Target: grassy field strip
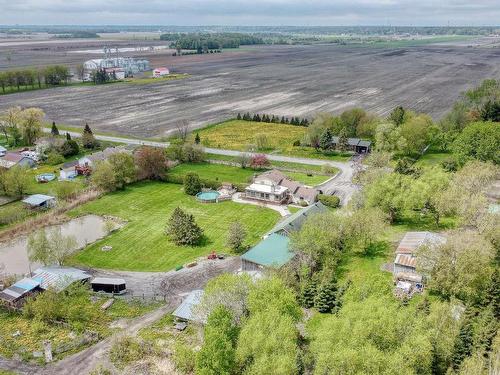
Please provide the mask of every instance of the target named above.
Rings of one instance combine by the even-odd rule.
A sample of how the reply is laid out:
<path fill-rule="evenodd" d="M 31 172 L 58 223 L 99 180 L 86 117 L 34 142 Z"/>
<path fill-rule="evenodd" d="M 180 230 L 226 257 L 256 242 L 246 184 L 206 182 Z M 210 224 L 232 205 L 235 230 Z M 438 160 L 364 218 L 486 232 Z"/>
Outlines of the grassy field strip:
<path fill-rule="evenodd" d="M 90 213 L 115 216 L 129 221 L 124 228 L 103 240 L 92 245 L 69 260 L 72 264 L 84 264 L 92 267 L 112 269 L 142 271 L 167 271 L 207 254 L 214 250 L 218 252 L 230 252 L 225 244 L 228 229 L 232 222 L 239 221 L 244 225 L 248 233 L 246 244 L 252 245 L 279 220 L 279 214 L 272 210 L 256 206 L 227 202 L 212 204 L 200 204 L 194 197 L 184 194 L 181 185 L 148 182 L 132 185 L 125 190 L 107 195 L 96 201 L 88 203 L 69 213 L 74 216 Z M 166 223 L 175 207 L 179 207 L 194 215 L 197 222 L 204 230 L 206 239 L 200 247 L 179 247 L 170 242 L 165 234 Z M 114 248 L 107 253 L 100 250 L 103 245 L 109 245 Z"/>

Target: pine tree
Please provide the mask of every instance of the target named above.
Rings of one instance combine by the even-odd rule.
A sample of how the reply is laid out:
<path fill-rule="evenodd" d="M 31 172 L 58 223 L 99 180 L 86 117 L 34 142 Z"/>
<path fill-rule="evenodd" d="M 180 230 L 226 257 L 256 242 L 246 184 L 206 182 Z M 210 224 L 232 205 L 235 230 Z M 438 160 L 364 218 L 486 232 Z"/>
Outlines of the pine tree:
<path fill-rule="evenodd" d="M 317 294 L 314 301 L 314 305 L 318 310 L 319 312 L 324 313 L 330 313 L 336 308 L 337 294 L 337 287 L 336 282 L 337 281 L 333 280 L 325 283 L 319 287 Z"/>
<path fill-rule="evenodd" d="M 54 121 L 52 123 L 51 132 L 52 136 L 59 136 L 59 134 L 60 134 L 58 129 Z"/>
<path fill-rule="evenodd" d="M 310 308 L 314 306 L 314 301 L 317 293 L 318 287 L 317 282 L 315 279 L 311 279 L 305 286 L 302 291 L 301 296 L 301 302 L 302 306 L 306 308 Z"/>
<path fill-rule="evenodd" d="M 193 215 L 186 213 L 178 207 L 177 207 L 172 214 L 167 224 L 166 233 L 177 246 L 191 246 L 199 244 L 203 235 L 203 231 L 196 223 Z"/>
<path fill-rule="evenodd" d="M 281 122 L 282 124 L 286 124 L 286 121 L 284 116 L 281 117 Z"/>
<path fill-rule="evenodd" d="M 343 151 L 347 151 L 348 147 L 348 143 L 347 130 L 344 128 L 340 130 L 339 135 L 338 147 L 340 151 L 345 152 Z"/>
<path fill-rule="evenodd" d="M 330 129 L 328 127 L 323 133 L 320 138 L 319 143 L 321 149 L 326 150 L 330 149 L 332 147 L 333 141 L 333 135 Z"/>
<path fill-rule="evenodd" d="M 237 115 L 237 120 L 241 120 L 242 118 L 241 114 L 239 112 Z"/>
<path fill-rule="evenodd" d="M 92 131 L 88 124 L 89 123 L 86 123 L 83 131 L 84 136 L 85 134 L 89 134 L 93 135 Z"/>
<path fill-rule="evenodd" d="M 465 315 L 457 338 L 456 339 L 453 351 L 452 360 L 453 369 L 458 370 L 464 360 L 464 359 L 472 354 L 473 343 L 474 337 L 472 309 L 468 307 L 464 313 Z"/>
<path fill-rule="evenodd" d="M 71 140 L 71 136 L 68 131 L 67 133 L 66 131 L 66 140 L 69 140 L 67 141 Z"/>
<path fill-rule="evenodd" d="M 98 145 L 98 143 L 94 136 L 92 131 L 88 124 L 89 123 L 86 123 L 83 131 L 82 138 L 82 143 L 85 148 L 90 149 L 96 148 Z"/>
<path fill-rule="evenodd" d="M 184 190 L 186 194 L 194 196 L 195 195 L 201 191 L 202 187 L 200 179 L 197 173 L 189 173 L 185 175 L 184 180 Z"/>
<path fill-rule="evenodd" d="M 231 248 L 234 252 L 241 250 L 244 241 L 246 236 L 246 230 L 240 222 L 233 222 L 230 226 L 228 232 L 227 243 L 226 241 L 227 246 Z"/>
<path fill-rule="evenodd" d="M 195 139 L 195 143 L 198 144 L 199 144 L 201 140 L 199 134 L 200 133 L 196 133 Z"/>

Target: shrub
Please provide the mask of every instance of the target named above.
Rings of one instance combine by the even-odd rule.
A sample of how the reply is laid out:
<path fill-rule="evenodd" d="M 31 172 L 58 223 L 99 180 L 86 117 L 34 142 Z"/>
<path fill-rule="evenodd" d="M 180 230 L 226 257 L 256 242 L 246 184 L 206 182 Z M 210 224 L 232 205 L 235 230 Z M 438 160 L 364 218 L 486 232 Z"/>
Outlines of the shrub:
<path fill-rule="evenodd" d="M 335 208 L 339 207 L 340 203 L 340 198 L 337 196 L 332 195 L 332 196 L 325 195 L 321 194 L 318 195 L 318 200 L 323 204 L 326 206 L 330 207 Z"/>
<path fill-rule="evenodd" d="M 64 156 L 54 150 L 53 150 L 49 152 L 47 156 L 47 163 L 51 165 L 57 165 L 63 163 L 65 160 Z"/>
<path fill-rule="evenodd" d="M 452 158 L 447 158 L 441 162 L 441 165 L 444 170 L 448 172 L 456 172 L 458 169 L 458 162 L 456 159 Z"/>
<path fill-rule="evenodd" d="M 293 146 L 296 147 L 302 146 L 301 145 L 301 144 L 300 140 L 296 140 L 293 142 Z"/>
<path fill-rule="evenodd" d="M 202 187 L 201 182 L 199 176 L 195 173 L 188 173 L 184 178 L 184 190 L 186 194 L 194 196 L 195 195 L 200 192 Z"/>
<path fill-rule="evenodd" d="M 73 198 L 76 194 L 78 189 L 78 187 L 74 182 L 68 181 L 60 181 L 56 186 L 55 188 L 57 197 L 61 199 L 66 200 Z"/>
<path fill-rule="evenodd" d="M 257 154 L 252 156 L 250 163 L 251 168 L 256 169 L 262 169 L 269 166 L 271 164 L 270 163 L 266 155 L 262 154 Z"/>
<path fill-rule="evenodd" d="M 258 133 L 260 134 L 256 134 L 254 138 L 255 144 L 258 150 L 264 150 L 268 148 L 269 147 L 269 143 L 267 135 L 263 133 Z"/>
<path fill-rule="evenodd" d="M 321 168 L 322 172 L 325 174 L 332 175 L 336 173 L 336 168 L 329 164 L 324 164 Z"/>
<path fill-rule="evenodd" d="M 192 373 L 195 367 L 196 354 L 193 349 L 186 345 L 178 342 L 174 343 L 174 351 L 172 357 L 172 359 L 175 364 L 176 368 L 180 371 L 184 373 Z"/>
<path fill-rule="evenodd" d="M 79 151 L 79 146 L 77 142 L 71 139 L 67 139 L 63 144 L 60 149 L 60 153 L 65 157 L 73 156 L 78 154 L 80 150 Z"/>
<path fill-rule="evenodd" d="M 201 162 L 205 160 L 205 154 L 203 149 L 200 145 L 196 144 L 187 143 L 182 146 L 182 153 L 181 160 L 185 162 L 189 162 L 194 163 Z"/>
<path fill-rule="evenodd" d="M 122 369 L 131 363 L 139 359 L 152 352 L 152 347 L 145 342 L 141 342 L 129 336 L 123 336 L 125 337 L 118 338 L 111 348 L 110 353 L 110 358 L 113 364 L 118 368 Z"/>

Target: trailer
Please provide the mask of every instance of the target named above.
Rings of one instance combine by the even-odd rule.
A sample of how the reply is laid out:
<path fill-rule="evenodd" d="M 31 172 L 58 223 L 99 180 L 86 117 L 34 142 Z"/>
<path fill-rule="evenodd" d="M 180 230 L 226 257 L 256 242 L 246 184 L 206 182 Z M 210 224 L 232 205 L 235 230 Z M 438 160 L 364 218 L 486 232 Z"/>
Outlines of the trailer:
<path fill-rule="evenodd" d="M 113 294 L 122 294 L 126 293 L 126 283 L 124 279 L 119 278 L 115 278 L 95 277 L 91 282 L 91 287 L 94 292 L 99 292 Z"/>

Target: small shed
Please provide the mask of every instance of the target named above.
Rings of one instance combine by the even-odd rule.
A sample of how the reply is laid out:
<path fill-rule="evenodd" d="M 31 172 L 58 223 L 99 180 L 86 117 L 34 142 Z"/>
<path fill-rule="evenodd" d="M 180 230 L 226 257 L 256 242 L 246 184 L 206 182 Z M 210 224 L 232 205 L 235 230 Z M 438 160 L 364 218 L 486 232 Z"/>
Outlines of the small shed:
<path fill-rule="evenodd" d="M 116 278 L 96 277 L 91 282 L 91 287 L 94 292 L 101 292 L 113 294 L 122 294 L 126 293 L 126 284 L 125 280 L 120 278 Z"/>
<path fill-rule="evenodd" d="M 265 239 L 241 256 L 242 264 L 242 271 L 257 271 L 266 268 L 280 268 L 291 260 L 295 256 L 289 249 L 289 244 L 290 240 L 288 237 L 275 233 L 273 233 Z"/>
<path fill-rule="evenodd" d="M 64 290 L 74 283 L 79 282 L 83 283 L 88 281 L 92 278 L 90 274 L 77 268 L 69 267 L 48 266 L 46 267 L 42 267 L 34 271 L 34 276 L 30 278 L 40 283 L 40 287 L 44 290 L 52 288 L 59 292 Z"/>
<path fill-rule="evenodd" d="M 41 291 L 40 282 L 36 280 L 29 278 L 25 278 L 19 281 L 18 281 L 8 288 L 0 292 L 0 301 L 6 306 L 15 309 L 21 308 L 26 298 L 35 294 Z"/>
<path fill-rule="evenodd" d="M 34 194 L 23 200 L 22 202 L 32 208 L 43 208 L 45 209 L 54 207 L 56 204 L 56 199 L 55 197 L 42 194 Z"/>
<path fill-rule="evenodd" d="M 395 275 L 399 273 L 416 273 L 416 257 L 410 255 L 402 254 L 397 254 L 396 258 L 394 261 L 394 268 L 393 272 Z"/>
<path fill-rule="evenodd" d="M 184 321 L 193 321 L 203 323 L 204 321 L 203 319 L 195 314 L 194 308 L 200 304 L 204 294 L 204 290 L 194 290 L 190 292 L 182 302 L 175 310 L 172 315 L 178 319 Z"/>

